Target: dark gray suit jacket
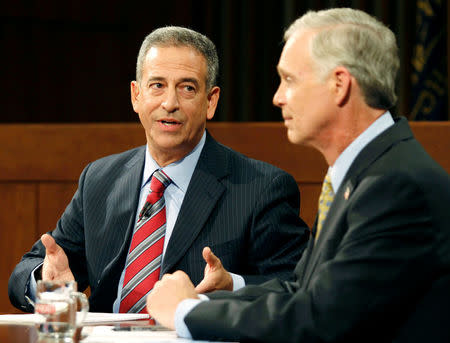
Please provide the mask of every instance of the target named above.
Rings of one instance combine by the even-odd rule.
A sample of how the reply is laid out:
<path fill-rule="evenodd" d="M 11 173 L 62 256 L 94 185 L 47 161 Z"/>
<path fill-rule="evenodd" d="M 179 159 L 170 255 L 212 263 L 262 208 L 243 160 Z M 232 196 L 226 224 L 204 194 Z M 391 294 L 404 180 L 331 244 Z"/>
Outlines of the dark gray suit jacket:
<path fill-rule="evenodd" d="M 414 138 L 406 120 L 402 119 L 377 137 L 363 149 L 352 164 L 335 197 L 316 243 L 312 240 L 295 269 L 296 282 L 270 281 L 264 285 L 246 287 L 234 293 L 216 292 L 211 294 L 212 301 L 201 303 L 188 314 L 185 321 L 194 339 L 221 339 L 245 341 L 284 342 L 449 342 L 450 285 L 449 281 L 450 269 L 450 176 L 424 150 Z M 442 282 L 446 278 L 447 288 Z"/>
<path fill-rule="evenodd" d="M 179 270 L 185 271 L 196 285 L 202 280 L 205 264 L 202 255 L 203 246 L 209 246 L 229 271 L 242 275 L 248 283 L 258 283 L 273 277 L 287 278 L 291 273 L 306 244 L 310 232 L 299 216 L 299 194 L 296 182 L 290 175 L 271 165 L 248 158 L 218 143 L 207 133 L 206 142 L 191 180 L 165 253 L 161 275 Z M 85 168 L 80 177 L 78 190 L 51 234 L 68 255 L 70 267 L 82 291 L 89 285 L 91 289 L 90 304 L 91 311 L 110 312 L 117 293 L 119 279 L 124 266 L 134 226 L 145 157 L 145 147 L 140 147 L 123 153 L 106 157 L 92 163 Z M 10 278 L 8 291 L 12 304 L 22 310 L 33 311 L 23 297 L 31 271 L 44 260 L 45 250 L 39 240 L 16 267 Z"/>

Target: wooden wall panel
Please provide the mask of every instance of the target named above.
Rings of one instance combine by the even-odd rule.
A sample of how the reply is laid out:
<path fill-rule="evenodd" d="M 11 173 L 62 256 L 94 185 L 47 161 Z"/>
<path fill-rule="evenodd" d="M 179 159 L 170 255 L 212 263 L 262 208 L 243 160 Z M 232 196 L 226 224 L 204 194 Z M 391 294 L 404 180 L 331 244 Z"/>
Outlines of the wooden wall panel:
<path fill-rule="evenodd" d="M 78 186 L 76 182 L 65 182 L 57 183 L 43 182 L 39 184 L 38 205 L 38 213 L 37 234 L 36 240 L 44 233 L 55 228 L 57 222 L 60 217 L 73 196 Z"/>
<path fill-rule="evenodd" d="M 52 125 L 36 124 L 7 124 L 0 126 L 0 141 L 2 149 L 0 151 L 0 180 L 30 180 L 53 181 L 76 181 L 85 165 L 92 161 L 104 156 L 126 150 L 146 143 L 143 128 L 138 124 L 56 124 Z"/>
<path fill-rule="evenodd" d="M 275 165 L 288 172 L 299 182 L 322 182 L 324 173 L 326 172 L 327 166 L 325 161 L 321 155 L 314 149 L 293 144 L 288 141 L 286 137 L 286 129 L 282 123 L 275 123 L 209 123 L 207 127 L 213 136 L 220 142 L 250 157 L 268 162 Z"/>
<path fill-rule="evenodd" d="M 50 125 L 34 124 L 8 124 L 0 126 L 0 176 L 0 180 L 76 181 L 84 166 L 89 162 L 109 154 L 120 152 L 145 143 L 145 134 L 140 124 L 54 124 Z M 214 137 L 221 142 L 251 157 L 269 162 L 291 173 L 298 182 L 321 182 L 327 166 L 321 155 L 313 149 L 290 144 L 286 137 L 286 130 L 281 122 L 255 123 L 220 123 L 210 122 L 207 126 Z M 416 136 L 426 149 L 446 170 L 450 172 L 450 155 L 448 151 L 450 144 L 450 122 L 412 122 L 411 126 Z"/>
<path fill-rule="evenodd" d="M 450 174 L 450 122 L 411 122 L 410 125 L 415 136 L 424 147 L 427 152 Z"/>
<path fill-rule="evenodd" d="M 7 295 L 7 284 L 10 273 L 22 255 L 26 252 L 42 233 L 54 228 L 58 219 L 75 192 L 79 175 L 87 163 L 104 156 L 145 144 L 145 133 L 139 124 L 117 124 L 0 124 L 0 250 L 2 254 L 0 265 L 0 312 L 15 312 L 9 303 Z M 327 166 L 321 155 L 313 149 L 297 146 L 289 143 L 286 137 L 286 130 L 281 122 L 251 123 L 220 123 L 210 122 L 207 126 L 212 135 L 220 142 L 250 157 L 271 163 L 292 174 L 296 180 L 301 192 L 301 215 L 310 227 L 314 222 L 321 185 Z M 415 135 L 429 153 L 450 173 L 450 122 L 412 122 L 411 126 Z"/>
<path fill-rule="evenodd" d="M 0 182 L 0 249 L 1 253 L 0 266 L 0 312 L 19 312 L 10 305 L 7 290 L 9 276 L 23 254 L 29 250 L 34 241 L 36 229 L 37 203 L 36 194 L 37 186 L 33 183 L 28 183 L 24 184 L 18 183 L 8 183 Z"/>

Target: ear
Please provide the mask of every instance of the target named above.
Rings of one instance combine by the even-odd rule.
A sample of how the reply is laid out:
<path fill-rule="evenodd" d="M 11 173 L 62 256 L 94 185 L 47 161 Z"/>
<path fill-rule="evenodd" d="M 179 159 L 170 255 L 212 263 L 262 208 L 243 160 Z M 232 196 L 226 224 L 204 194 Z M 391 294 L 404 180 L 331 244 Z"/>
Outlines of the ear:
<path fill-rule="evenodd" d="M 336 105 L 341 106 L 345 104 L 350 96 L 352 80 L 352 77 L 349 71 L 345 67 L 339 66 L 334 69 L 332 73 L 332 78 L 331 76 L 333 90 L 335 97 L 335 101 Z"/>
<path fill-rule="evenodd" d="M 133 108 L 136 113 L 139 113 L 139 106 L 140 92 L 140 88 L 138 83 L 136 82 L 138 81 L 132 81 L 130 84 L 131 101 L 132 103 Z"/>
<path fill-rule="evenodd" d="M 216 86 L 210 90 L 207 97 L 208 101 L 207 115 L 207 119 L 210 120 L 213 118 L 218 102 L 220 94 L 220 88 Z"/>

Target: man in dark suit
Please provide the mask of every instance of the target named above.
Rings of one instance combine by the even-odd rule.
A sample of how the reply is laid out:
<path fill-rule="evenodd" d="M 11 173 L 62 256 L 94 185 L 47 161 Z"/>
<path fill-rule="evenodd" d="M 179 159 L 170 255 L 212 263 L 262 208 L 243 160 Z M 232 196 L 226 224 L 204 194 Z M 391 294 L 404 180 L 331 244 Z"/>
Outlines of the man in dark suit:
<path fill-rule="evenodd" d="M 262 285 L 249 286 L 232 293 L 221 290 L 199 298 L 187 275 L 180 271 L 163 277 L 146 300 L 149 313 L 163 325 L 176 329 L 179 335 L 196 339 L 277 342 L 411 342 L 416 341 L 449 342 L 448 325 L 435 325 L 448 320 L 449 306 L 448 284 L 442 284 L 450 275 L 450 177 L 429 155 L 415 139 L 405 119 L 394 119 L 388 110 L 396 101 L 394 86 L 399 64 L 394 34 L 384 25 L 364 12 L 351 9 L 332 9 L 307 13 L 292 24 L 285 34 L 285 44 L 278 66 L 281 82 L 273 100 L 275 105 L 281 108 L 289 140 L 294 143 L 312 146 L 322 153 L 329 165 L 319 203 L 319 214 L 308 247 L 295 268 L 295 281 L 272 280 Z M 441 296 L 429 295 L 437 290 Z"/>
<path fill-rule="evenodd" d="M 131 101 L 145 130 L 148 145 L 119 154 L 103 158 L 88 165 L 81 174 L 78 190 L 52 232 L 44 234 L 16 267 L 9 281 L 9 294 L 12 304 L 25 311 L 33 311 L 25 296 L 33 298 L 36 280 L 76 280 L 81 290 L 89 286 L 91 291 L 90 302 L 91 311 L 145 311 L 146 295 L 151 288 L 142 289 L 136 286 L 152 277 L 180 269 L 186 272 L 196 284 L 206 275 L 211 275 L 197 287 L 199 291 L 219 289 L 236 289 L 248 283 L 259 283 L 275 276 L 286 278 L 293 269 L 308 239 L 309 231 L 299 217 L 299 194 L 295 179 L 276 167 L 246 157 L 216 142 L 205 129 L 206 120 L 213 117 L 219 97 L 219 88 L 215 85 L 218 68 L 218 59 L 214 44 L 206 37 L 194 31 L 178 27 L 166 27 L 152 32 L 143 42 L 137 61 L 136 80 L 131 83 Z M 158 223 L 158 237 L 149 236 L 135 245 L 133 237 L 138 237 L 154 216 L 161 219 L 160 214 L 165 218 Z M 162 175 L 168 180 L 162 197 L 154 203 L 146 195 L 157 193 L 151 184 Z M 131 309 L 122 310 L 123 300 L 132 292 L 141 292 Z M 218 283 L 214 280 L 214 270 L 222 266 L 231 272 Z M 126 270 L 130 265 L 134 269 L 133 282 L 129 281 Z M 146 249 L 153 245 L 161 247 L 158 253 Z M 144 262 L 135 268 L 133 262 L 138 259 Z M 143 252 L 153 257 L 146 259 Z"/>

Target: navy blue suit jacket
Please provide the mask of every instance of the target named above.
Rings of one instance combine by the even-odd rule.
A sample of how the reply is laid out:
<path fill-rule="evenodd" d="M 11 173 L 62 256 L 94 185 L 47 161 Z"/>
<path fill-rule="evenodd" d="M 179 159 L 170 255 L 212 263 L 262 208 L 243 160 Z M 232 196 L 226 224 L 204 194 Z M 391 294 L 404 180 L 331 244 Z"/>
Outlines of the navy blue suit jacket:
<path fill-rule="evenodd" d="M 299 216 L 300 198 L 296 182 L 289 174 L 271 165 L 248 158 L 220 144 L 207 134 L 206 142 L 192 177 L 165 253 L 161 275 L 179 270 L 185 271 L 196 285 L 202 280 L 205 264 L 202 255 L 202 248 L 209 245 L 228 271 L 242 275 L 247 283 L 258 283 L 273 277 L 288 278 L 303 251 L 310 232 Z M 123 153 L 106 157 L 89 164 L 81 174 L 78 190 L 51 234 L 68 255 L 70 267 L 81 290 L 89 286 L 91 290 L 90 303 L 91 311 L 110 312 L 117 293 L 119 279 L 123 270 L 134 226 L 146 150 L 144 146 Z M 16 267 L 9 281 L 9 296 L 13 305 L 25 311 L 33 311 L 24 298 L 25 288 L 31 272 L 44 259 L 45 249 L 39 240 Z"/>
<path fill-rule="evenodd" d="M 262 285 L 251 285 L 233 293 L 221 291 L 210 294 L 212 301 L 202 302 L 187 315 L 185 321 L 194 339 L 273 342 L 450 342 L 450 331 L 447 324 L 450 312 L 450 176 L 425 151 L 413 136 L 405 119 L 399 119 L 396 124 L 379 135 L 362 150 L 353 162 L 336 194 L 323 225 L 321 233 L 316 242 L 312 239 L 295 269 L 295 281 L 289 282 L 274 279 Z"/>

